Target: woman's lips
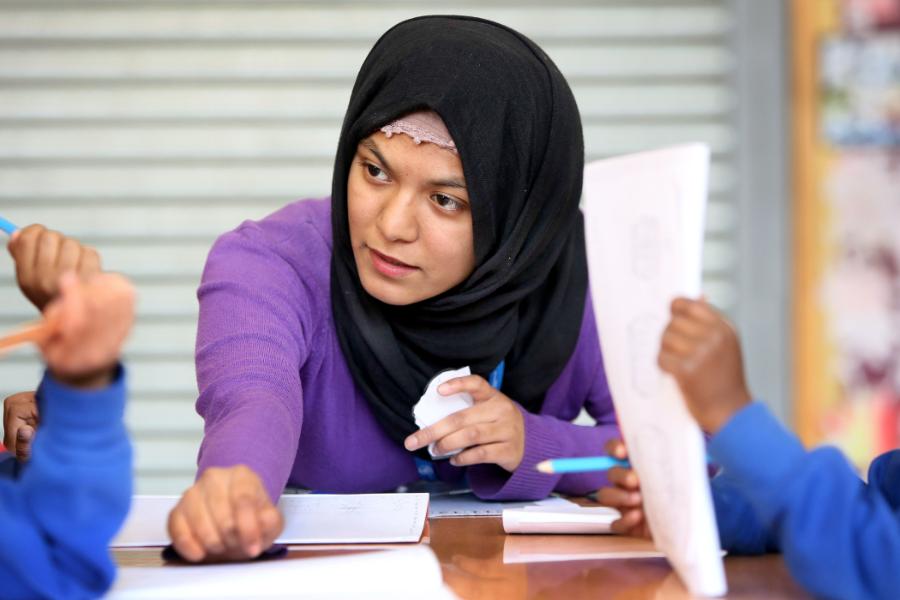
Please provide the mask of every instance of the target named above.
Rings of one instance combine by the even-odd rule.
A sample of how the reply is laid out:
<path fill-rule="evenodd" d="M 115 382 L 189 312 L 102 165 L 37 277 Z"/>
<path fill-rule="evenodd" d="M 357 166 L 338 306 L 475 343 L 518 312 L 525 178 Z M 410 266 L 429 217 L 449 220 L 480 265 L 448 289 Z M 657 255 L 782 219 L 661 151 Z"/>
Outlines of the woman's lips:
<path fill-rule="evenodd" d="M 379 252 L 369 247 L 369 251 L 373 266 L 380 274 L 393 278 L 400 278 L 410 274 L 418 269 L 388 255 Z"/>

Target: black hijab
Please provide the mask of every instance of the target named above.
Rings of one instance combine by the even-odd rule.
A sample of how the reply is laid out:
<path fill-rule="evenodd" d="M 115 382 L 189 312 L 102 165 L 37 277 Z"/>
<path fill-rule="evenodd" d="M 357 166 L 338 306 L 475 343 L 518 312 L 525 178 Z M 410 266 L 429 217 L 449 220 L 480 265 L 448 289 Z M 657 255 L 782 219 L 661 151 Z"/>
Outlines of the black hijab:
<path fill-rule="evenodd" d="M 353 377 L 385 431 L 399 442 L 417 429 L 411 412 L 430 379 L 441 370 L 469 365 L 474 373 L 486 376 L 505 358 L 504 393 L 532 412 L 539 411 L 548 387 L 557 379 L 572 354 L 579 335 L 588 282 L 582 217 L 578 207 L 582 186 L 584 153 L 580 118 L 572 92 L 558 69 L 539 47 L 523 35 L 497 23 L 471 17 L 431 16 L 402 21 L 384 34 L 369 53 L 357 76 L 343 125 L 335 163 L 332 196 L 333 247 L 331 293 L 333 315 L 341 348 Z M 457 146 L 467 184 L 473 221 L 476 268 L 465 281 L 443 294 L 408 306 L 389 306 L 368 295 L 361 286 L 350 242 L 347 209 L 347 179 L 359 141 L 402 115 L 429 108 L 441 116 Z"/>

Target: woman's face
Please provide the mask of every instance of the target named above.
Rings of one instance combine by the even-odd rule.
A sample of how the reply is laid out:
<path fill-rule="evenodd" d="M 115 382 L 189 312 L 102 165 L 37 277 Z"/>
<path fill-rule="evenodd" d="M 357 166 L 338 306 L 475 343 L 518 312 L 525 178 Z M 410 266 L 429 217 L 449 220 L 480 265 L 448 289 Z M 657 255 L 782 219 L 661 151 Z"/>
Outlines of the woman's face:
<path fill-rule="evenodd" d="M 406 134 L 396 134 L 389 138 L 379 131 L 359 143 L 348 179 L 348 210 L 350 238 L 361 283 L 366 292 L 382 302 L 393 305 L 407 305 L 439 295 L 460 283 L 473 271 L 475 264 L 472 217 L 461 162 L 456 154 L 431 143 L 417 144 Z"/>

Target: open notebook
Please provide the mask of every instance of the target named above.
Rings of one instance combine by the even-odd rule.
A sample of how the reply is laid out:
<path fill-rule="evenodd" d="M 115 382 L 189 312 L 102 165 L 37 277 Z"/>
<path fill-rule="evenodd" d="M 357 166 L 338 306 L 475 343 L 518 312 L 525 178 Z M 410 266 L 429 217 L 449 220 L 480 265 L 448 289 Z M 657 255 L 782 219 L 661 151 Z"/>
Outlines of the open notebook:
<path fill-rule="evenodd" d="M 277 542 L 284 544 L 325 544 L 418 542 L 422 537 L 428 510 L 429 496 L 425 493 L 405 494 L 356 494 L 344 495 L 310 494 L 282 496 L 278 505 L 285 518 L 285 528 Z M 166 526 L 169 513 L 178 501 L 178 496 L 139 496 L 134 496 L 131 509 L 124 525 L 112 543 L 111 547 L 164 546 L 169 544 Z"/>

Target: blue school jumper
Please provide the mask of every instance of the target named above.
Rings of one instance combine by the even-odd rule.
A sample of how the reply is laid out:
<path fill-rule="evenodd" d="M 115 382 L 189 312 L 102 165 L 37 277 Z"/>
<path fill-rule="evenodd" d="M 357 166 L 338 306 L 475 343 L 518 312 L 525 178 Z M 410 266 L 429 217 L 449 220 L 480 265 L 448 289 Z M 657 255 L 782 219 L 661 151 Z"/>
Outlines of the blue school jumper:
<path fill-rule="evenodd" d="M 841 599 L 900 599 L 900 449 L 877 457 L 869 469 L 868 484 L 864 484 L 839 450 L 827 446 L 807 453 L 796 437 L 784 429 L 762 404 L 755 403 L 739 411 L 711 440 L 707 450 L 724 471 L 712 481 L 713 496 L 723 547 L 736 554 L 755 554 L 773 551 L 782 552 L 790 572 L 802 586 L 817 597 Z"/>
<path fill-rule="evenodd" d="M 108 544 L 123 522 L 129 508 L 132 489 L 131 466 L 132 454 L 123 420 L 125 393 L 124 371 L 120 368 L 113 384 L 102 390 L 79 390 L 62 385 L 46 374 L 37 393 L 41 422 L 34 438 L 31 459 L 15 479 L 0 477 L 0 597 L 5 599 L 24 598 L 92 598 L 103 595 L 113 582 L 116 568 L 109 555 Z"/>

